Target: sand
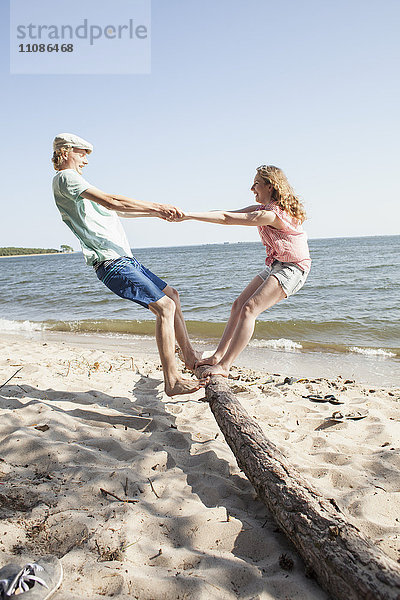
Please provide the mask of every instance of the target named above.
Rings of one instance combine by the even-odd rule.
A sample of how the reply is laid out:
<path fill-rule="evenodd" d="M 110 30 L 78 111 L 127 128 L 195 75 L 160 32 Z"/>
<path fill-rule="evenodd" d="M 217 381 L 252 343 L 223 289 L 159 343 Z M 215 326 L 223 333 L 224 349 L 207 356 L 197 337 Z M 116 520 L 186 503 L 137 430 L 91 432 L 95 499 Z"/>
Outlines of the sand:
<path fill-rule="evenodd" d="M 146 600 L 176 599 L 325 600 L 329 597 L 313 580 L 306 577 L 302 560 L 274 523 L 271 516 L 239 469 L 200 391 L 190 396 L 167 398 L 163 392 L 162 374 L 155 350 L 145 353 L 137 339 L 129 351 L 113 346 L 65 336 L 65 340 L 8 335 L 0 341 L 0 385 L 21 369 L 0 391 L 0 566 L 49 553 L 61 558 L 65 578 L 55 600 L 122 598 Z M 399 435 L 400 387 L 369 387 L 340 377 L 286 381 L 284 375 L 236 368 L 230 382 L 246 410 L 255 417 L 269 439 L 275 443 L 309 481 L 327 497 L 334 498 L 346 517 L 393 559 L 400 559 L 400 476 Z M 332 421 L 327 418 L 338 410 L 345 413 L 364 410 L 367 416 L 359 420 Z M 343 405 L 311 402 L 309 394 L 333 394 Z"/>

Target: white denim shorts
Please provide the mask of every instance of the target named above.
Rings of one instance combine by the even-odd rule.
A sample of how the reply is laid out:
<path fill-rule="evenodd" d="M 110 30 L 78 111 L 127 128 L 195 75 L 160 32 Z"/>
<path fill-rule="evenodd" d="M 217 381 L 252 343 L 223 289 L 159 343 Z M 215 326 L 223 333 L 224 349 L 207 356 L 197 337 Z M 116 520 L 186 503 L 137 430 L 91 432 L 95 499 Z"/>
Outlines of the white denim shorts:
<path fill-rule="evenodd" d="M 281 286 L 287 297 L 291 296 L 302 288 L 308 276 L 308 272 L 304 272 L 300 267 L 293 263 L 286 263 L 275 260 L 272 265 L 267 267 L 261 272 L 258 274 L 265 282 L 271 275 L 275 276 Z"/>

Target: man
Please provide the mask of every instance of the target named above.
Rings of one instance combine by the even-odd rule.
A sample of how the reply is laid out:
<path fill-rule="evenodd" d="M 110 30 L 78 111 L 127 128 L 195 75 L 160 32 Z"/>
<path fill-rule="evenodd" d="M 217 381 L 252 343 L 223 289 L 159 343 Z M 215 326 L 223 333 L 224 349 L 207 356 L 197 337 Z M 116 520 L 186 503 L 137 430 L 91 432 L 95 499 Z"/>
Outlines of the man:
<path fill-rule="evenodd" d="M 186 366 L 193 369 L 197 357 L 190 343 L 180 304 L 178 292 L 137 261 L 132 255 L 130 247 L 118 216 L 128 217 L 149 216 L 170 220 L 183 216 L 182 211 L 172 206 L 136 200 L 124 196 L 105 193 L 88 183 L 82 176 L 82 169 L 89 163 L 87 158 L 93 149 L 93 145 L 76 135 L 69 133 L 63 133 L 56 136 L 53 143 L 53 155 L 52 162 L 57 173 L 53 180 L 53 190 L 55 201 L 63 220 L 79 240 L 87 264 L 93 266 L 99 279 L 112 291 L 121 297 L 131 300 L 151 310 L 156 316 L 156 338 L 164 375 L 165 391 L 168 396 L 192 393 L 199 389 L 203 382 L 196 380 L 184 379 L 178 372 L 175 357 L 175 338 L 181 349 Z"/>

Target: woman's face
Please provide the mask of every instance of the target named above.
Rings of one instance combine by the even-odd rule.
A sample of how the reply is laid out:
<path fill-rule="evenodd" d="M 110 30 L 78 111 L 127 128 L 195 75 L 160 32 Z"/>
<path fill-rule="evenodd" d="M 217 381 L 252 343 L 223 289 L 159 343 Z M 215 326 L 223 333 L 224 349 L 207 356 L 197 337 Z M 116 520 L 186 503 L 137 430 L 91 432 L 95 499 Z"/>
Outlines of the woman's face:
<path fill-rule="evenodd" d="M 273 188 L 271 184 L 267 184 L 259 174 L 257 173 L 254 179 L 253 186 L 252 184 L 251 191 L 254 193 L 256 202 L 263 204 L 267 204 L 271 199 L 272 192 Z"/>

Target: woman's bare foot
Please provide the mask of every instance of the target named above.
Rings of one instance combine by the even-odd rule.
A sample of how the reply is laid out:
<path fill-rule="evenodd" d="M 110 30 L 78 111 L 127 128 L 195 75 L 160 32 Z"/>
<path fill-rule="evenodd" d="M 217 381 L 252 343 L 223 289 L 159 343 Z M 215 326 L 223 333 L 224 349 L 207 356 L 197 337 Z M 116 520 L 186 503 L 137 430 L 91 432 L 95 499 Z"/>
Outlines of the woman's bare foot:
<path fill-rule="evenodd" d="M 215 365 L 219 362 L 220 358 L 214 354 L 210 356 L 205 358 L 202 358 L 196 361 L 196 365 L 195 366 L 196 368 L 201 366 L 208 365 Z"/>
<path fill-rule="evenodd" d="M 229 369 L 224 368 L 221 364 L 216 364 L 205 368 L 202 372 L 202 378 L 211 377 L 209 376 L 216 375 L 220 375 L 226 377 L 228 377 L 229 373 Z"/>
<path fill-rule="evenodd" d="M 202 380 L 182 379 L 177 380 L 173 386 L 169 386 L 165 383 L 165 392 L 167 396 L 171 397 L 177 395 L 181 395 L 194 393 L 206 384 L 206 381 Z"/>

